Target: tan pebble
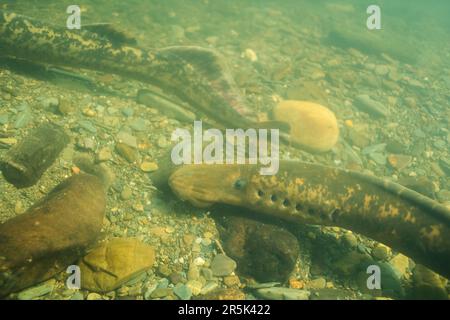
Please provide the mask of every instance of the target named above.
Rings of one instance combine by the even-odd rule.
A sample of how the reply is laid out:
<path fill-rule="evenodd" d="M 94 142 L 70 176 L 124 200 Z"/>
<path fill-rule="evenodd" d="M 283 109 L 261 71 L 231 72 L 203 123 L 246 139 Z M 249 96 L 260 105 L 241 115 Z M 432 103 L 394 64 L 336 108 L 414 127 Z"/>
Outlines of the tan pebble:
<path fill-rule="evenodd" d="M 234 275 L 230 276 L 227 276 L 223 278 L 224 284 L 228 287 L 239 287 L 240 285 L 240 280 L 238 276 Z"/>
<path fill-rule="evenodd" d="M 200 294 L 203 286 L 201 282 L 196 280 L 191 280 L 187 282 L 186 285 L 188 287 L 191 289 L 193 295 L 196 296 Z"/>
<path fill-rule="evenodd" d="M 133 204 L 133 209 L 138 212 L 143 212 L 144 210 L 144 206 L 140 203 L 137 203 Z"/>
<path fill-rule="evenodd" d="M 82 112 L 83 114 L 84 115 L 88 117 L 94 117 L 96 116 L 96 112 L 90 108 L 84 108 Z"/>
<path fill-rule="evenodd" d="M 79 167 L 75 166 L 74 165 L 71 169 L 72 173 L 75 174 L 79 174 L 81 171 Z"/>
<path fill-rule="evenodd" d="M 17 139 L 13 138 L 0 138 L 0 143 L 7 145 L 13 145 L 17 143 Z"/>
<path fill-rule="evenodd" d="M 147 172 L 152 172 L 158 170 L 158 165 L 154 162 L 147 162 L 145 161 L 141 163 L 140 167 L 142 171 Z"/>
<path fill-rule="evenodd" d="M 96 293 L 90 293 L 88 294 L 86 299 L 89 300 L 102 300 L 102 296 L 100 294 Z"/>
<path fill-rule="evenodd" d="M 312 102 L 295 100 L 286 100 L 280 102 L 273 111 L 274 120 L 285 122 L 290 125 L 290 137 L 292 142 L 304 147 L 309 150 L 319 152 L 323 152 L 328 151 L 336 145 L 339 135 L 339 130 L 337 120 L 334 113 L 326 107 Z"/>

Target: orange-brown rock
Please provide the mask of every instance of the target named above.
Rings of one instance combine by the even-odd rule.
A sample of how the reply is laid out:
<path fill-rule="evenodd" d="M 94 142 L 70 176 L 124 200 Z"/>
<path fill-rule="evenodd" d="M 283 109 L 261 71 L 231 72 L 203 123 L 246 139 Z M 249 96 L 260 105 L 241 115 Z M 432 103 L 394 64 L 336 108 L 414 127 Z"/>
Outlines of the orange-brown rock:
<path fill-rule="evenodd" d="M 273 119 L 288 123 L 291 128 L 290 132 L 291 142 L 311 151 L 320 152 L 324 152 L 330 150 L 337 142 L 339 135 L 339 130 L 337 120 L 333 112 L 324 106 L 311 102 L 306 101 L 286 100 L 281 102 L 273 109 Z"/>

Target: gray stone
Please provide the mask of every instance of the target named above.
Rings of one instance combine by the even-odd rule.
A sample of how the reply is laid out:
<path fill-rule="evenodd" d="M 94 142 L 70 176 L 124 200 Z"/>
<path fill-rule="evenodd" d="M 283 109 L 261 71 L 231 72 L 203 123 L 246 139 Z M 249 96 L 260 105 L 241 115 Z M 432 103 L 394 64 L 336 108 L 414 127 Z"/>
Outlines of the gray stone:
<path fill-rule="evenodd" d="M 225 255 L 221 254 L 217 254 L 214 258 L 211 263 L 211 269 L 214 276 L 226 276 L 231 274 L 236 268 L 236 262 L 230 258 Z"/>
<path fill-rule="evenodd" d="M 385 107 L 380 103 L 372 99 L 367 95 L 360 95 L 355 98 L 355 103 L 358 108 L 363 111 L 374 116 L 379 117 L 385 117 L 388 115 L 388 111 L 386 107 Z"/>
<path fill-rule="evenodd" d="M 297 289 L 288 288 L 280 287 L 274 287 L 270 288 L 262 288 L 255 291 L 256 295 L 262 298 L 272 300 L 308 300 L 310 296 L 310 291 Z"/>
<path fill-rule="evenodd" d="M 190 300 L 192 296 L 192 292 L 190 288 L 184 284 L 177 284 L 173 290 L 174 294 L 180 298 L 182 300 Z"/>

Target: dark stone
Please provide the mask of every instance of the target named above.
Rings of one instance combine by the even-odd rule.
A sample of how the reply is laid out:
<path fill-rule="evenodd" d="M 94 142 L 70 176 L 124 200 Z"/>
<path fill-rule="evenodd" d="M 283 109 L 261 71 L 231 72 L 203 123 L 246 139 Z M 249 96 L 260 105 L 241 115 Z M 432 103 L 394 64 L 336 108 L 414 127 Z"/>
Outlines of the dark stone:
<path fill-rule="evenodd" d="M 251 277 L 260 282 L 285 281 L 292 271 L 299 256 L 299 245 L 296 237 L 289 232 L 279 227 L 272 225 L 240 217 L 229 216 L 220 220 L 220 233 L 224 249 L 228 255 L 234 259 L 237 263 L 237 270 L 240 274 Z"/>

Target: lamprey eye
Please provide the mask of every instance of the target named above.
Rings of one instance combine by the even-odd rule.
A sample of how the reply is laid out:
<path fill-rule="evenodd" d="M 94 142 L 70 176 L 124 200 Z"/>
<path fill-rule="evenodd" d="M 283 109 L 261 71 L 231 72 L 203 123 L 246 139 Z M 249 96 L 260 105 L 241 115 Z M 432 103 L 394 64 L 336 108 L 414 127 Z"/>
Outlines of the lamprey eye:
<path fill-rule="evenodd" d="M 247 184 L 245 180 L 239 179 L 237 180 L 236 180 L 234 184 L 234 188 L 238 190 L 243 190 L 241 189 L 245 188 L 246 184 Z"/>

